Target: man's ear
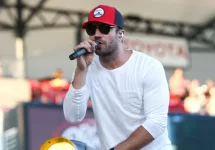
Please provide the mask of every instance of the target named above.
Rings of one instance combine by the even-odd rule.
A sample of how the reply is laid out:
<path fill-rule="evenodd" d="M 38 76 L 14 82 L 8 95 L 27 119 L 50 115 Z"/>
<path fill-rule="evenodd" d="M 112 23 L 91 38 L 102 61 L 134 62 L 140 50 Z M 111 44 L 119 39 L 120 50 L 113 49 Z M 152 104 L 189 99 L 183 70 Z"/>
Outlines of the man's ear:
<path fill-rule="evenodd" d="M 122 39 L 124 35 L 122 32 L 121 35 Z"/>
<path fill-rule="evenodd" d="M 119 37 L 122 38 L 124 37 L 124 30 L 120 30 L 122 31 L 119 31 Z"/>

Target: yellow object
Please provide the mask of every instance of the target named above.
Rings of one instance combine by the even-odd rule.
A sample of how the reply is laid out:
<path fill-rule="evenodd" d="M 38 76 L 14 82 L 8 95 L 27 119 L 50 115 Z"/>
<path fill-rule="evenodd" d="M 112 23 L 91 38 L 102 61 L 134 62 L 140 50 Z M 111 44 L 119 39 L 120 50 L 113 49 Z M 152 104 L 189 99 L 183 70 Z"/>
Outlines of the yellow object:
<path fill-rule="evenodd" d="M 76 150 L 75 145 L 69 140 L 63 137 L 54 137 L 56 138 L 52 138 L 46 141 L 40 148 L 40 150 Z"/>

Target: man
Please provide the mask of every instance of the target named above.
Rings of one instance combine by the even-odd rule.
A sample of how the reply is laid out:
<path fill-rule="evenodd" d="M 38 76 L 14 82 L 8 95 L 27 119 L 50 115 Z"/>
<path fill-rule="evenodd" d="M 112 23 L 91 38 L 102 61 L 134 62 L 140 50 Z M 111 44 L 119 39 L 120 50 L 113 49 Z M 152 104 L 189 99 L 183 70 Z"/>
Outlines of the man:
<path fill-rule="evenodd" d="M 124 27 L 123 18 L 120 12 L 113 7 L 104 5 L 99 5 L 92 10 L 88 17 L 88 21 L 82 25 L 89 36 L 89 40 L 82 42 L 74 48 L 75 51 L 81 48 L 85 48 L 89 53 L 78 58 L 76 70 L 71 84 L 64 101 L 63 106 L 65 118 L 70 122 L 79 122 L 84 118 L 87 108 L 87 101 L 90 96 L 95 117 L 97 124 L 98 136 L 101 143 L 101 150 L 107 150 L 111 149 L 118 150 L 171 150 L 171 144 L 168 137 L 167 127 L 167 116 L 169 100 L 169 96 L 168 87 L 163 67 L 160 62 L 142 53 L 132 50 L 123 50 L 123 43 Z M 95 39 L 100 43 L 95 50 Z"/>

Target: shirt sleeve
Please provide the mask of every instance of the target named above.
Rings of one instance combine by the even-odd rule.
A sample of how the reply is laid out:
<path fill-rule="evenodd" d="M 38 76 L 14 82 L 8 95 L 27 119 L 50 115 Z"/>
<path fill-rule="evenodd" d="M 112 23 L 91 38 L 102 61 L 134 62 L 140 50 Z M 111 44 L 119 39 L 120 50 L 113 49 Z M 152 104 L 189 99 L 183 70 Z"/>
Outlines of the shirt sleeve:
<path fill-rule="evenodd" d="M 79 89 L 75 89 L 71 83 L 70 86 L 70 87 L 64 99 L 63 104 L 63 110 L 65 118 L 68 122 L 78 122 L 82 121 L 85 116 L 87 109 L 88 104 L 88 100 L 90 96 L 89 88 L 88 88 L 87 84 L 83 86 L 83 87 Z"/>
<path fill-rule="evenodd" d="M 144 98 L 143 100 L 144 104 L 144 113 L 146 117 L 146 121 L 141 125 L 155 138 L 162 134 L 165 130 L 167 125 L 167 121 L 169 102 L 169 90 L 166 77 L 163 66 L 160 62 L 155 62 L 150 68 L 143 78 Z"/>

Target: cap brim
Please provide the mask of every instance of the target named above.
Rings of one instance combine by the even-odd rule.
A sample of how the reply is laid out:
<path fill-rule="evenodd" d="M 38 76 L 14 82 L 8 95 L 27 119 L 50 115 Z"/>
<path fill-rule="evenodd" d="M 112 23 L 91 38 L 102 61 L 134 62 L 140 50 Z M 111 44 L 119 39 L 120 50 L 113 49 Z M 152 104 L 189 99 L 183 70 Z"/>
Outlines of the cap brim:
<path fill-rule="evenodd" d="M 90 23 L 97 22 L 107 24 L 113 26 L 117 26 L 115 24 L 103 21 L 93 20 L 89 21 L 88 21 L 82 24 L 82 29 L 86 29 L 87 25 Z"/>

